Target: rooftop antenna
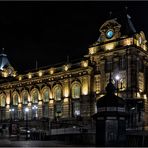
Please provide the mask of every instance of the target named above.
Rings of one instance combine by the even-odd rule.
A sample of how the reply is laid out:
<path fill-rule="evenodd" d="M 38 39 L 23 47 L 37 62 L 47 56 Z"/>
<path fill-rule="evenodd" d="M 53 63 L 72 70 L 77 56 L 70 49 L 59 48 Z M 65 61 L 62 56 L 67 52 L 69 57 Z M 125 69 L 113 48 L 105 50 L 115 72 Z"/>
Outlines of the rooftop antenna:
<path fill-rule="evenodd" d="M 113 17 L 112 16 L 112 11 L 109 11 L 109 18 Z"/>
<path fill-rule="evenodd" d="M 67 57 L 67 65 L 69 62 L 69 54 Z"/>
<path fill-rule="evenodd" d="M 126 5 L 125 7 L 126 13 L 128 9 L 128 8 Z"/>
<path fill-rule="evenodd" d="M 2 55 L 4 52 L 4 48 L 2 48 Z"/>

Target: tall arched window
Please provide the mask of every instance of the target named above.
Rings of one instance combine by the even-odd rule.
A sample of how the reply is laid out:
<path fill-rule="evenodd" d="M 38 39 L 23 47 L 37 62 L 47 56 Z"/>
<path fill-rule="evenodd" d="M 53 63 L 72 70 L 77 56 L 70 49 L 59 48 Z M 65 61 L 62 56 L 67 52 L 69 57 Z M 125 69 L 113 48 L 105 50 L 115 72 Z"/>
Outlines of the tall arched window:
<path fill-rule="evenodd" d="M 62 91 L 60 86 L 56 86 L 54 92 L 55 101 L 56 100 L 61 100 L 62 95 Z"/>
<path fill-rule="evenodd" d="M 18 94 L 16 92 L 13 96 L 13 105 L 18 105 Z"/>
<path fill-rule="evenodd" d="M 74 85 L 73 83 L 72 90 L 72 98 L 80 98 L 80 84 L 79 83 L 75 83 Z"/>
<path fill-rule="evenodd" d="M 6 101 L 6 96 L 5 95 L 1 95 L 0 101 L 0 105 L 1 107 L 5 107 Z"/>
<path fill-rule="evenodd" d="M 25 91 L 23 91 L 22 96 L 22 103 L 24 104 L 28 104 L 28 93 L 25 89 Z"/>
<path fill-rule="evenodd" d="M 33 91 L 31 95 L 32 101 L 32 103 L 38 103 L 39 93 L 37 89 L 36 89 L 34 90 Z"/>
<path fill-rule="evenodd" d="M 81 93 L 81 86 L 79 82 L 74 82 L 74 84 L 72 86 L 72 99 L 73 97 L 72 102 L 72 115 L 75 117 L 80 116 L 80 100 L 79 100 Z"/>
<path fill-rule="evenodd" d="M 49 88 L 48 90 L 47 88 L 43 90 L 43 96 L 42 94 L 43 100 L 44 102 L 48 102 L 49 100 Z"/>

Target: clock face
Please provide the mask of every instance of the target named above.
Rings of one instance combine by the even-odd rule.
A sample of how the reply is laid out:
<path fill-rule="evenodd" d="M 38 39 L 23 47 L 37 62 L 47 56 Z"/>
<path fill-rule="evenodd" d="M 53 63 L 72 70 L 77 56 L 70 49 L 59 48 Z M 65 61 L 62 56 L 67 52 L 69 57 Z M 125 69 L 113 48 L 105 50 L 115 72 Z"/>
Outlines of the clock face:
<path fill-rule="evenodd" d="M 111 39 L 113 37 L 114 33 L 112 30 L 108 30 L 106 33 L 107 38 Z"/>

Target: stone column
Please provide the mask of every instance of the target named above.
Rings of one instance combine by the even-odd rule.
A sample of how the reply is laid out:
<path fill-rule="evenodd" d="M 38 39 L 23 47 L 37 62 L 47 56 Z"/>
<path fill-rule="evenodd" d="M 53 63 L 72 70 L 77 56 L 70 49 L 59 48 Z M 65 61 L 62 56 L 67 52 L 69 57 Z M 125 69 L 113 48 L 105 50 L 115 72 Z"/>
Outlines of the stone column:
<path fill-rule="evenodd" d="M 101 60 L 100 65 L 101 79 L 101 92 L 104 93 L 105 91 L 106 78 L 105 77 L 105 60 Z"/>
<path fill-rule="evenodd" d="M 42 109 L 43 111 L 42 107 L 42 103 L 41 99 L 38 103 L 38 117 L 39 119 L 43 117 L 43 114 Z"/>
<path fill-rule="evenodd" d="M 68 118 L 69 116 L 69 98 L 64 98 L 63 103 L 63 107 L 62 118 Z"/>
<path fill-rule="evenodd" d="M 49 100 L 49 118 L 52 119 L 54 118 L 54 100 Z"/>
<path fill-rule="evenodd" d="M 10 109 L 10 105 L 8 104 L 6 105 L 5 114 L 6 116 L 5 117 L 6 119 L 10 119 L 10 113 L 11 115 Z"/>
<path fill-rule="evenodd" d="M 22 104 L 18 104 L 18 119 L 21 119 L 22 117 Z"/>

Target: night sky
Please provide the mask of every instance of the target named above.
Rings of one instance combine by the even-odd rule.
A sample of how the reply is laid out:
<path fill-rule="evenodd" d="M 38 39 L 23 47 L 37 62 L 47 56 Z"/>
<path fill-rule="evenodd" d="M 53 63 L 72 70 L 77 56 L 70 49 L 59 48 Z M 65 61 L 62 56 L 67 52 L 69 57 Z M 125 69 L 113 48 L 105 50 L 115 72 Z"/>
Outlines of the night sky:
<path fill-rule="evenodd" d="M 137 31 L 143 30 L 148 38 L 148 2 L 123 2 L 125 1 L 117 2 L 101 2 L 97 1 L 91 2 L 77 2 L 79 1 L 71 2 L 66 1 L 64 2 L 57 1 L 53 2 L 49 1 L 39 2 L 29 2 L 0 2 L 0 49 L 4 47 L 10 62 L 15 69 L 20 73 L 30 69 L 34 69 L 35 67 L 36 59 L 38 62 L 38 66 L 41 67 L 58 63 L 66 61 L 67 54 L 69 56 L 71 61 L 75 59 L 80 59 L 84 55 L 88 53 L 88 47 L 98 39 L 99 35 L 99 29 L 102 24 L 109 18 L 109 11 L 113 11 L 112 17 L 115 17 L 125 12 L 125 6 L 129 7 L 128 8 L 128 12 L 132 18 L 132 20 Z"/>

